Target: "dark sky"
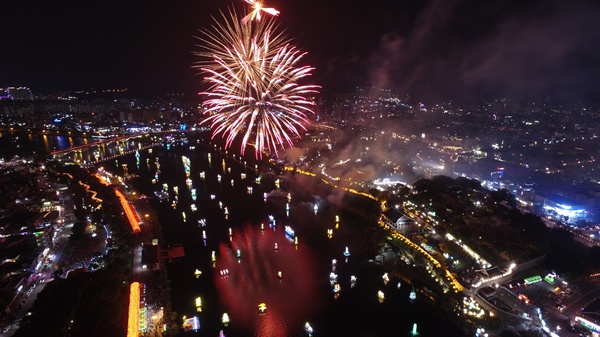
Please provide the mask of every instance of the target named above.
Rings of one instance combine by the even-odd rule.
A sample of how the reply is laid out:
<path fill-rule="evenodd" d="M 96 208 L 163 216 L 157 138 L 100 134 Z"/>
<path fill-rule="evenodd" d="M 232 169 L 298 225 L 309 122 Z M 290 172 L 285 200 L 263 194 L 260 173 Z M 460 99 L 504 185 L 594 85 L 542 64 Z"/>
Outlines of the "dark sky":
<path fill-rule="evenodd" d="M 420 0 L 267 0 L 266 4 L 282 11 L 277 21 L 299 47 L 308 52 L 305 62 L 315 66 L 313 81 L 323 86 L 323 92 L 348 91 L 358 85 L 374 85 L 409 94 L 413 100 L 432 102 L 451 99 L 457 101 L 496 97 L 523 99 L 557 98 L 564 101 L 579 100 L 600 101 L 600 1 L 517 0 L 513 1 L 449 0 L 432 1 Z M 29 86 L 35 94 L 89 88 L 128 88 L 134 94 L 151 95 L 173 92 L 195 93 L 202 90 L 201 79 L 190 66 L 198 59 L 192 52 L 198 50 L 194 36 L 211 23 L 211 16 L 233 4 L 239 11 L 244 8 L 243 0 L 170 0 L 50 1 L 4 0 L 0 12 L 0 86 Z"/>

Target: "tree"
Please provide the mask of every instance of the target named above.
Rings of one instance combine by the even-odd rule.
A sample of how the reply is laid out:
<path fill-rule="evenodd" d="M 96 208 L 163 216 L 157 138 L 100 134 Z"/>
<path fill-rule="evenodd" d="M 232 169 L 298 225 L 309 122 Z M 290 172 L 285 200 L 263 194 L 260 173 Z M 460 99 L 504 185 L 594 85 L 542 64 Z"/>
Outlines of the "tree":
<path fill-rule="evenodd" d="M 82 238 L 84 236 L 85 230 L 87 223 L 83 221 L 79 221 L 75 222 L 72 228 L 72 233 L 69 238 L 70 242 L 75 242 Z"/>

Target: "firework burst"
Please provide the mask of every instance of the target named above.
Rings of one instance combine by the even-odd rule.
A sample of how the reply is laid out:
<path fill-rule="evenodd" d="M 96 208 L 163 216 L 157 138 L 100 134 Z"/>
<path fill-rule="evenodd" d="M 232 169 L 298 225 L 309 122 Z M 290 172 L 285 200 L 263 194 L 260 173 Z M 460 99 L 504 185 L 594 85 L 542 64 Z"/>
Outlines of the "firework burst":
<path fill-rule="evenodd" d="M 277 16 L 280 12 L 274 8 L 265 8 L 261 2 L 256 0 L 243 0 L 247 3 L 251 5 L 252 11 L 241 20 L 244 24 L 255 19 L 260 22 L 261 18 L 261 12 L 265 11 L 264 12 L 274 16 Z"/>
<path fill-rule="evenodd" d="M 314 103 L 306 96 L 318 93 L 319 85 L 302 85 L 297 82 L 311 75 L 312 67 L 298 65 L 305 53 L 297 49 L 286 36 L 277 32 L 277 28 L 272 19 L 241 22 L 234 11 L 230 10 L 228 16 L 221 12 L 224 24 L 215 19 L 215 24 L 199 38 L 201 42 L 199 55 L 203 59 L 196 64 L 209 87 L 205 92 L 200 92 L 207 98 L 203 104 L 207 117 L 201 124 L 210 124 L 213 138 L 219 135 L 226 139 L 226 147 L 230 147 L 235 139 L 241 139 L 241 153 L 243 154 L 247 145 L 253 142 L 257 158 L 262 156 L 263 150 L 277 155 L 278 149 L 293 145 L 293 137 L 300 137 L 299 129 L 304 131 L 308 113 L 312 115 Z"/>

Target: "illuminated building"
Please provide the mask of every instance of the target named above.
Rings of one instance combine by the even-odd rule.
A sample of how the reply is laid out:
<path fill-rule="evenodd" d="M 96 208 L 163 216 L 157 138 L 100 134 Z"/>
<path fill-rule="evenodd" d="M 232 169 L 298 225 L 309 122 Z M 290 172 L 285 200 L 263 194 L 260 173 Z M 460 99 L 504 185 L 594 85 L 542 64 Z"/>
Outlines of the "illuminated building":
<path fill-rule="evenodd" d="M 556 217 L 569 223 L 574 223 L 582 219 L 586 218 L 588 212 L 583 205 L 570 201 L 558 196 L 554 196 L 548 198 L 544 200 L 543 208 L 545 213 Z"/>
<path fill-rule="evenodd" d="M 418 230 L 418 227 L 414 220 L 398 211 L 394 208 L 388 208 L 383 214 L 385 221 L 387 221 L 390 226 L 396 230 L 403 232 L 411 231 L 414 230 Z"/>
<path fill-rule="evenodd" d="M 374 117 L 393 116 L 401 114 L 411 108 L 405 103 L 409 97 L 405 96 L 401 97 L 390 90 L 373 87 L 365 88 L 357 87 L 354 93 L 337 94 L 333 102 L 332 113 L 344 117 L 351 117 L 354 119 L 369 119 Z"/>
<path fill-rule="evenodd" d="M 34 97 L 29 88 L 25 87 L 8 87 L 6 88 L 0 88 L 0 100 L 33 100 Z"/>
<path fill-rule="evenodd" d="M 592 336 L 600 336 L 600 299 L 596 299 L 596 300 L 582 310 L 580 314 L 575 317 L 575 322 L 582 327 L 588 330 L 592 333 Z"/>

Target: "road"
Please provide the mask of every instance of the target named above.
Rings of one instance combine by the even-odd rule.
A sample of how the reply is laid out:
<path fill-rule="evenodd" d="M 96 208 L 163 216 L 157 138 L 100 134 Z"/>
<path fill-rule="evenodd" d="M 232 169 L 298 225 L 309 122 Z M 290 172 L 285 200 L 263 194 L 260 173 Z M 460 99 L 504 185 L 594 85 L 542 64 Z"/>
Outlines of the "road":
<path fill-rule="evenodd" d="M 59 215 L 59 219 L 62 221 L 63 225 L 57 235 L 56 242 L 56 246 L 50 250 L 49 254 L 54 254 L 54 259 L 44 268 L 42 272 L 37 275 L 37 280 L 25 294 L 21 302 L 20 309 L 6 331 L 0 332 L 0 336 L 5 337 L 11 337 L 18 330 L 21 319 L 29 312 L 35 301 L 38 295 L 44 288 L 46 283 L 52 280 L 55 267 L 62 259 L 64 251 L 67 245 L 75 219 L 73 211 L 73 202 L 69 193 L 66 189 L 65 191 L 59 191 L 59 198 L 61 201 L 61 207 Z"/>

